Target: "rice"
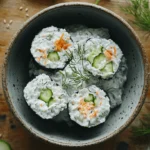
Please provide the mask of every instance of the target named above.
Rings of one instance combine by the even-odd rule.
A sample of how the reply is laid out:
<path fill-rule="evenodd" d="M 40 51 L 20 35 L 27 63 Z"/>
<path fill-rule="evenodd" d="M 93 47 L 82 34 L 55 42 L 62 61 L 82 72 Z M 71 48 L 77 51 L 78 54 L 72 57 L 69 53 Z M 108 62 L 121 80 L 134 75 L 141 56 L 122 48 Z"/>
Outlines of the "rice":
<path fill-rule="evenodd" d="M 45 28 L 37 35 L 36 35 L 32 43 L 31 49 L 30 50 L 36 62 L 42 66 L 46 68 L 56 69 L 57 68 L 64 68 L 66 64 L 66 62 L 70 59 L 67 54 L 67 51 L 73 51 L 72 43 L 70 39 L 70 35 L 67 33 L 65 29 L 60 29 L 52 26 L 50 27 Z"/>
<path fill-rule="evenodd" d="M 67 92 L 63 90 L 61 86 L 57 84 L 49 78 L 50 77 L 44 74 L 41 74 L 34 79 L 28 83 L 24 89 L 24 96 L 27 103 L 35 113 L 44 119 L 50 119 L 57 115 L 66 108 L 67 108 L 68 98 Z M 51 90 L 52 94 L 52 95 L 48 101 L 45 101 L 47 100 L 41 98 L 41 93 L 45 90 Z M 45 97 L 49 94 L 45 93 L 44 92 L 43 97 Z"/>
<path fill-rule="evenodd" d="M 106 118 L 108 115 L 110 111 L 110 109 L 109 98 L 107 97 L 105 92 L 94 85 L 91 85 L 91 86 L 78 91 L 78 93 L 74 93 L 70 99 L 69 104 L 69 114 L 71 119 L 81 126 L 90 128 L 91 127 L 96 126 L 104 122 L 105 122 Z"/>
<path fill-rule="evenodd" d="M 111 40 L 107 29 L 101 28 L 96 29 L 87 27 L 82 25 L 74 25 L 65 28 L 67 29 L 59 29 L 55 27 L 49 27 L 42 30 L 35 38 L 32 44 L 33 49 L 48 48 L 51 47 L 52 51 L 55 51 L 54 42 L 59 39 L 64 32 L 64 39 L 70 38 L 71 40 L 67 41 L 72 45 L 66 50 L 61 51 L 60 55 L 65 53 L 60 61 L 50 62 L 48 66 L 45 65 L 46 68 L 57 69 L 59 70 L 44 70 L 39 66 L 32 60 L 30 61 L 29 66 L 29 76 L 32 78 L 37 77 L 33 80 L 36 84 L 34 85 L 31 84 L 25 88 L 24 96 L 27 102 L 32 109 L 39 115 L 43 118 L 48 119 L 52 118 L 55 122 L 59 123 L 63 121 L 67 123 L 69 127 L 73 125 L 71 121 L 72 120 L 81 126 L 90 128 L 98 125 L 104 122 L 109 114 L 110 108 L 114 108 L 122 103 L 122 99 L 123 87 L 125 82 L 127 78 L 127 71 L 128 69 L 126 61 L 119 46 L 115 42 Z M 54 90 L 58 88 L 60 92 L 57 92 L 57 94 L 63 95 L 62 101 L 58 98 L 57 104 L 48 106 L 43 100 L 39 100 L 39 96 L 40 90 L 35 91 L 38 84 L 38 79 L 44 72 L 43 82 L 49 76 L 49 80 L 50 89 Z M 93 107 L 86 115 L 81 111 L 85 108 L 80 107 L 81 103 L 86 103 Z M 101 55 L 102 54 L 105 59 L 98 64 L 98 68 L 93 65 L 95 59 Z M 93 94 L 89 96 L 96 98 L 98 100 L 91 102 L 87 102 L 83 101 L 88 97 L 89 94 Z M 110 54 L 115 53 L 116 48 L 116 55 L 113 55 L 110 61 L 105 55 L 105 51 L 109 50 Z M 113 72 L 109 66 L 106 71 L 105 67 L 110 63 L 112 64 Z M 41 109 L 39 106 L 42 102 L 46 111 Z M 39 64 L 43 66 L 42 61 L 37 61 L 34 53 L 33 55 L 35 59 Z M 32 100 L 33 96 L 40 104 L 38 105 Z M 38 96 L 35 97 L 30 93 L 39 93 Z M 89 116 L 95 113 L 96 111 L 96 115 L 93 118 Z M 53 34 L 53 38 L 48 39 L 50 34 Z M 51 111 L 56 107 L 56 113 Z M 32 86 L 34 87 L 32 92 L 30 92 Z M 68 109 L 69 109 L 70 121 L 68 115 Z M 99 94 L 97 96 L 96 92 L 97 90 Z M 41 89 L 43 89 L 42 84 L 41 82 Z M 63 101 L 64 105 L 61 106 Z M 47 49 L 47 55 L 49 52 Z M 69 104 L 67 109 L 67 103 Z M 62 108 L 58 108 L 59 105 Z M 51 108 L 54 105 L 53 109 Z M 68 52 L 67 54 L 64 52 Z M 46 112 L 47 114 L 43 113 Z"/>
<path fill-rule="evenodd" d="M 90 72 L 95 76 L 100 76 L 105 79 L 108 78 L 112 77 L 115 74 L 119 67 L 121 61 L 122 55 L 123 55 L 121 50 L 117 44 L 111 40 L 92 38 L 86 42 L 84 46 L 85 52 L 85 59 L 88 61 L 85 61 L 85 66 L 89 72 Z M 110 65 L 109 66 L 109 67 L 106 66 Z"/>
<path fill-rule="evenodd" d="M 71 37 L 74 42 L 78 42 L 82 40 L 82 39 L 86 40 L 92 38 L 102 38 L 109 39 L 110 35 L 109 34 L 108 29 L 104 28 L 89 28 L 85 26 L 81 25 L 74 25 L 66 27 L 66 30 L 70 33 Z"/>

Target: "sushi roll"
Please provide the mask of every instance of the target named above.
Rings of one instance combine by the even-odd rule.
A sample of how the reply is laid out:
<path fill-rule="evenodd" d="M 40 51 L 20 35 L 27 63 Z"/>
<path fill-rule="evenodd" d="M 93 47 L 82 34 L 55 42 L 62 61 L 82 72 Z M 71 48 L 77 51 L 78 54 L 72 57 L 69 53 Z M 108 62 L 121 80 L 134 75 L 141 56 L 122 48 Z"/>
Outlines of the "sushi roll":
<path fill-rule="evenodd" d="M 110 40 L 104 39 L 100 39 L 95 38 L 88 40 L 85 44 L 85 58 L 86 62 L 85 62 L 87 70 L 93 74 L 95 76 L 100 76 L 104 79 L 110 78 L 111 77 L 115 74 L 119 67 L 120 62 L 123 55 L 121 50 L 117 44 L 111 40 L 109 39 Z"/>
<path fill-rule="evenodd" d="M 73 48 L 72 43 L 70 39 L 70 35 L 67 33 L 65 29 L 61 29 L 51 26 L 52 27 L 45 28 L 37 35 L 35 37 L 32 43 L 30 51 L 34 58 L 37 63 L 46 68 L 57 69 L 61 69 L 65 67 L 66 63 L 70 58 L 70 57 L 67 52 L 69 51 L 73 51 Z"/>
<path fill-rule="evenodd" d="M 35 113 L 44 119 L 50 119 L 57 115 L 66 108 L 67 108 L 68 98 L 67 92 L 63 90 L 62 87 L 57 84 L 49 78 L 50 77 L 44 74 L 42 74 L 38 76 L 30 82 L 27 85 L 24 89 L 24 96 L 27 103 Z"/>
<path fill-rule="evenodd" d="M 109 99 L 106 95 L 105 92 L 94 85 L 91 85 L 90 87 L 84 88 L 80 90 L 76 93 L 74 93 L 70 101 L 69 102 L 69 113 L 71 120 L 75 121 L 78 124 L 84 127 L 88 127 L 88 128 L 96 126 L 104 122 L 105 122 L 106 118 L 108 115 L 110 111 L 110 108 Z"/>

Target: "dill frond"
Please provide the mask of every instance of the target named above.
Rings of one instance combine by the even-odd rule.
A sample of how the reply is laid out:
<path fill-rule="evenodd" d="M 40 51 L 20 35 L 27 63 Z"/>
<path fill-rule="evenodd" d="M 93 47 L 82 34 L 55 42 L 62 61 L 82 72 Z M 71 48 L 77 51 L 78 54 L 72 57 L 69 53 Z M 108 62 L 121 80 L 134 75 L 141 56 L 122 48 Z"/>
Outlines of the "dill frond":
<path fill-rule="evenodd" d="M 65 87 L 67 87 L 68 83 L 67 82 L 67 77 L 70 81 L 71 79 L 71 84 L 77 87 L 79 87 L 83 85 L 83 83 L 89 80 L 91 76 L 91 73 L 90 73 L 85 69 L 84 64 L 84 55 L 85 51 L 84 50 L 84 45 L 82 48 L 82 46 L 78 44 L 77 47 L 76 51 L 77 53 L 77 59 L 74 53 L 73 55 L 73 52 L 69 51 L 68 53 L 67 51 L 67 55 L 70 59 L 71 57 L 71 60 L 69 64 L 68 63 L 70 70 L 71 68 L 72 74 L 72 76 L 68 78 L 66 72 L 61 71 L 60 73 L 62 74 L 62 85 Z M 80 68 L 78 68 L 76 64 L 77 64 L 80 63 L 82 67 Z"/>
<path fill-rule="evenodd" d="M 135 19 L 136 20 L 132 21 L 133 23 L 142 29 L 149 32 L 150 34 L 150 7 L 149 0 L 127 0 L 127 1 L 129 5 L 126 7 L 121 7 L 122 10 L 126 13 L 132 15 Z"/>
<path fill-rule="evenodd" d="M 147 135 L 150 135 L 150 114 L 145 114 L 144 116 L 143 114 L 143 119 L 140 120 L 140 126 L 136 127 L 137 126 L 133 126 L 131 129 L 131 131 L 134 137 L 139 137 Z"/>

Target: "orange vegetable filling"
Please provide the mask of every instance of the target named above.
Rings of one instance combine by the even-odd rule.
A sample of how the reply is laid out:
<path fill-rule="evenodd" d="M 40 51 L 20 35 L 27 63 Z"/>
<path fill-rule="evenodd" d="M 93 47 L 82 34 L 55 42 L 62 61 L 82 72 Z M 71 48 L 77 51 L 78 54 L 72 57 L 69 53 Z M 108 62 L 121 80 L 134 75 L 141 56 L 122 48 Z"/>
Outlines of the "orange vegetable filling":
<path fill-rule="evenodd" d="M 44 53 L 45 51 L 46 50 L 38 49 L 39 52 Z"/>
<path fill-rule="evenodd" d="M 47 65 L 47 60 L 45 60 L 44 63 L 44 65 Z"/>
<path fill-rule="evenodd" d="M 116 57 L 117 52 L 116 47 L 114 47 L 114 54 Z"/>
<path fill-rule="evenodd" d="M 100 92 L 96 91 L 96 95 L 99 95 L 99 93 Z"/>
<path fill-rule="evenodd" d="M 39 63 L 41 58 L 39 57 L 38 57 L 36 58 Z"/>
<path fill-rule="evenodd" d="M 62 49 L 67 50 L 69 46 L 70 46 L 72 45 L 63 39 L 64 35 L 64 33 L 63 33 L 60 38 L 61 39 L 56 40 L 54 44 L 55 44 L 55 50 L 57 51 L 61 51 Z"/>
<path fill-rule="evenodd" d="M 94 109 L 95 106 L 94 106 L 93 102 L 85 102 L 83 98 L 82 97 L 79 103 L 78 109 L 81 114 L 86 118 L 90 110 L 91 111 L 93 109 Z M 98 112 L 97 110 L 94 110 L 93 113 L 91 113 L 90 118 L 96 117 Z"/>
<path fill-rule="evenodd" d="M 93 118 L 97 116 L 98 110 L 94 110 L 90 116 L 90 118 Z"/>
<path fill-rule="evenodd" d="M 113 56 L 112 52 L 110 50 L 106 50 L 105 52 L 104 50 L 104 55 L 109 59 L 107 60 L 111 60 Z"/>
<path fill-rule="evenodd" d="M 109 47 L 112 48 L 113 48 L 113 52 L 110 50 L 108 50 L 104 51 L 104 55 L 109 59 L 107 60 L 110 60 L 114 57 L 112 56 L 116 56 L 117 52 L 115 45 L 114 47 Z"/>
<path fill-rule="evenodd" d="M 42 56 L 41 57 L 45 59 L 47 58 L 47 54 L 45 50 L 39 49 L 37 50 L 42 53 Z M 37 57 L 37 59 L 39 62 L 41 58 L 39 57 Z"/>
<path fill-rule="evenodd" d="M 43 53 L 42 57 L 45 59 L 47 58 L 47 53 Z"/>
<path fill-rule="evenodd" d="M 40 104 L 40 107 L 43 107 L 43 104 Z"/>

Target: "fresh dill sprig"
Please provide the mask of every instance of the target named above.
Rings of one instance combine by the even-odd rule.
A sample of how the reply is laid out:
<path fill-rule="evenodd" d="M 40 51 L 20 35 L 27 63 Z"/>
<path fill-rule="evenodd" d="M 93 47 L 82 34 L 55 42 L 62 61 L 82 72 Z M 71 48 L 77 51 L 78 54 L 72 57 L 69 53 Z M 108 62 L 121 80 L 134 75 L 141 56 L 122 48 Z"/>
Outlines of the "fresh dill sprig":
<path fill-rule="evenodd" d="M 73 73 L 72 72 L 72 77 L 70 78 L 74 81 L 74 85 L 79 86 L 80 86 L 84 83 L 82 82 L 89 80 L 91 75 L 85 68 L 84 65 L 84 59 L 85 49 L 83 44 L 83 48 L 82 46 L 78 44 L 77 47 L 76 52 L 77 50 L 77 54 L 79 57 L 79 59 L 75 58 L 73 54 L 72 56 L 73 56 L 71 61 L 69 65 L 69 66 Z M 83 69 L 82 71 L 81 68 L 79 68 L 81 69 L 77 68 L 76 64 L 79 63 L 81 63 L 81 65 Z"/>
<path fill-rule="evenodd" d="M 77 47 L 76 51 L 77 55 L 76 57 L 75 54 L 73 52 L 69 51 L 66 53 L 69 59 L 70 57 L 71 59 L 71 60 L 69 64 L 69 68 L 70 68 L 72 72 L 72 76 L 70 77 L 68 77 L 68 79 L 71 79 L 71 84 L 77 87 L 79 87 L 83 85 L 83 83 L 89 80 L 91 76 L 91 73 L 90 73 L 85 69 L 84 64 L 84 53 L 85 55 L 84 45 L 82 48 L 82 46 L 78 44 Z M 68 73 L 60 71 L 62 72 L 59 73 L 61 73 L 63 78 L 62 83 L 63 86 L 66 87 L 67 87 L 68 83 L 67 83 L 67 74 Z M 78 68 L 77 65 L 78 64 L 80 63 L 81 64 L 81 68 Z"/>
<path fill-rule="evenodd" d="M 135 20 L 133 21 L 132 22 L 142 29 L 146 31 L 150 32 L 150 4 L 149 0 L 128 0 L 126 1 L 130 4 L 129 5 L 125 7 L 121 7 L 122 10 L 127 13 L 133 16 L 134 16 Z"/>
<path fill-rule="evenodd" d="M 132 133 L 134 137 L 139 137 L 143 136 L 150 135 L 150 114 L 145 114 L 144 116 L 143 114 L 143 119 L 140 120 L 140 126 L 136 127 L 138 126 L 133 126 L 131 129 Z"/>
<path fill-rule="evenodd" d="M 89 80 L 89 76 L 90 77 L 88 73 L 83 70 L 83 72 L 80 70 L 75 66 L 69 65 L 69 66 L 71 69 L 73 73 L 72 74 L 71 80 L 72 78 L 75 82 L 76 83 Z"/>
<path fill-rule="evenodd" d="M 67 76 L 65 71 L 59 71 L 59 72 L 62 76 L 62 86 L 67 89 L 68 87 L 67 80 Z"/>
<path fill-rule="evenodd" d="M 144 135 L 150 134 L 150 128 L 142 128 L 134 127 L 132 131 L 135 137 L 136 136 L 146 136 Z"/>
<path fill-rule="evenodd" d="M 73 55 L 73 53 L 72 52 L 68 50 L 67 52 L 66 50 L 66 54 L 69 59 L 72 59 Z"/>

